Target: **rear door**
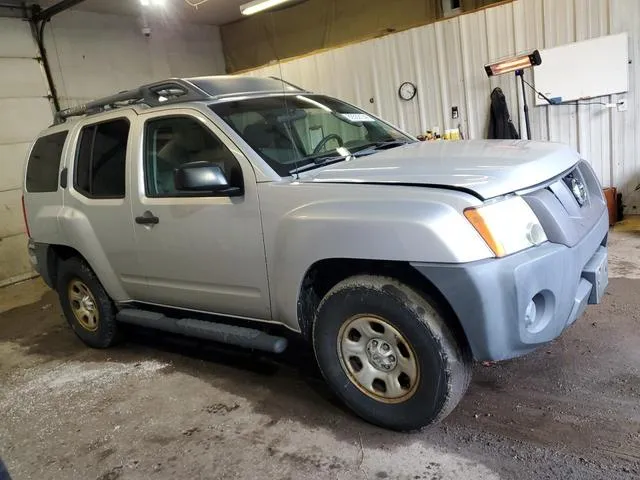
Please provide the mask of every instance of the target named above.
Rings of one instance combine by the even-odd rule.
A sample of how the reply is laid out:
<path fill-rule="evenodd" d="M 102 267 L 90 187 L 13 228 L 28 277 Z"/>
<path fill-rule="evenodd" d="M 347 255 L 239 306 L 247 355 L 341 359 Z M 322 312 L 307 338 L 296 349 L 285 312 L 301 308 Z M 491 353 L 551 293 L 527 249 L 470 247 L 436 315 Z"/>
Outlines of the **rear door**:
<path fill-rule="evenodd" d="M 154 217 L 158 223 L 136 223 L 135 227 L 141 268 L 147 279 L 147 289 L 136 299 L 146 302 L 234 316 L 262 319 L 270 319 L 269 295 L 261 220 L 255 173 L 244 155 L 208 117 L 193 109 L 172 109 L 164 112 L 151 112 L 139 115 L 137 131 L 142 135 L 135 143 L 139 150 L 133 170 L 134 182 L 139 191 L 132 200 L 133 218 Z M 191 193 L 176 191 L 173 173 L 181 164 L 195 161 L 211 162 L 220 166 L 230 183 L 243 189 L 244 195 L 237 197 L 213 196 L 205 192 Z"/>
<path fill-rule="evenodd" d="M 78 249 L 97 273 L 110 295 L 120 301 L 135 297 L 145 282 L 139 269 L 130 203 L 131 195 L 127 165 L 131 162 L 132 136 L 133 122 L 137 115 L 132 111 L 119 111 L 103 117 L 94 123 L 85 124 L 73 132 L 73 149 L 68 157 L 72 159 L 67 165 L 67 177 L 68 187 L 65 192 L 64 205 L 59 219 L 66 243 Z"/>

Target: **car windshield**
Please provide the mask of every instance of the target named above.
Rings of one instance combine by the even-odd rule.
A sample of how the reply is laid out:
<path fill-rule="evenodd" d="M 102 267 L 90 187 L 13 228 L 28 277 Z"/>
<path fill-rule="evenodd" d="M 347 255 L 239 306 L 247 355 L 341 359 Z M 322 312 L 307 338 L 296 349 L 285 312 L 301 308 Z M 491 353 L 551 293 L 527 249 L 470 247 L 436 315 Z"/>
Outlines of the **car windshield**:
<path fill-rule="evenodd" d="M 320 95 L 282 95 L 238 100 L 214 104 L 210 108 L 226 122 L 281 176 L 288 176 L 293 173 L 318 167 L 325 164 L 371 153 L 382 148 L 390 148 L 414 141 L 410 137 L 354 107 L 332 98 Z"/>

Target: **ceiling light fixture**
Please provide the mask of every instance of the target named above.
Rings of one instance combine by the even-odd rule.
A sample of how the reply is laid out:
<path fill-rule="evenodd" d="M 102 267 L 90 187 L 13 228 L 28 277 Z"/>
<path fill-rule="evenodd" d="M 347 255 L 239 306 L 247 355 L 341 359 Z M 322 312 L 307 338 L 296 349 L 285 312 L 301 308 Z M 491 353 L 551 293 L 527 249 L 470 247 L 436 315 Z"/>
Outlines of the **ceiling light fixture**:
<path fill-rule="evenodd" d="M 186 3 L 192 7 L 196 9 L 201 5 L 207 2 L 209 0 L 185 0 Z"/>
<path fill-rule="evenodd" d="M 154 6 L 155 7 L 164 7 L 165 1 L 163 0 L 140 0 L 140 4 L 144 7 Z"/>
<path fill-rule="evenodd" d="M 244 4 L 240 6 L 240 10 L 243 15 L 252 15 L 271 8 L 290 2 L 292 0 L 255 0 L 248 3 Z"/>

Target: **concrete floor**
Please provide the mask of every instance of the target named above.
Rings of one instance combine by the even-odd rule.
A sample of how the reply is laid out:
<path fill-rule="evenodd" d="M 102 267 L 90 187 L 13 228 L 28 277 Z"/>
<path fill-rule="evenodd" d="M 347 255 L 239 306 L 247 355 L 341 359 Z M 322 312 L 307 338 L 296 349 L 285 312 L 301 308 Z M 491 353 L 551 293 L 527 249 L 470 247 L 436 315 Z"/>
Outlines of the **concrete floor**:
<path fill-rule="evenodd" d="M 640 476 L 640 221 L 623 223 L 611 236 L 611 282 L 603 305 L 595 306 L 556 342 L 524 358 L 475 368 L 473 383 L 462 403 L 442 424 L 414 434 L 393 433 L 368 425 L 351 415 L 332 396 L 317 373 L 310 350 L 296 345 L 281 357 L 259 356 L 242 351 L 141 330 L 129 332 L 126 343 L 106 351 L 87 350 L 75 337 L 61 317 L 56 296 L 37 279 L 0 290 L 0 454 L 16 479 L 309 479 L 545 479 L 632 479 Z"/>

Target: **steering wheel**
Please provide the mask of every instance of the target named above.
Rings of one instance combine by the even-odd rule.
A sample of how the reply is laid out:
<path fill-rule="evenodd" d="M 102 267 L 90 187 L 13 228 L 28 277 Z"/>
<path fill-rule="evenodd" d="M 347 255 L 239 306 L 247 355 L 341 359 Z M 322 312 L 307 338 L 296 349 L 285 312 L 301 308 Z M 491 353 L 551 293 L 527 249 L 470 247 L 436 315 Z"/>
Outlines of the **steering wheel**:
<path fill-rule="evenodd" d="M 317 144 L 312 153 L 315 154 L 321 152 L 327 143 L 332 140 L 336 140 L 339 146 L 342 147 L 344 143 L 342 138 L 339 135 L 332 133 L 326 136 L 320 140 L 321 141 Z"/>

